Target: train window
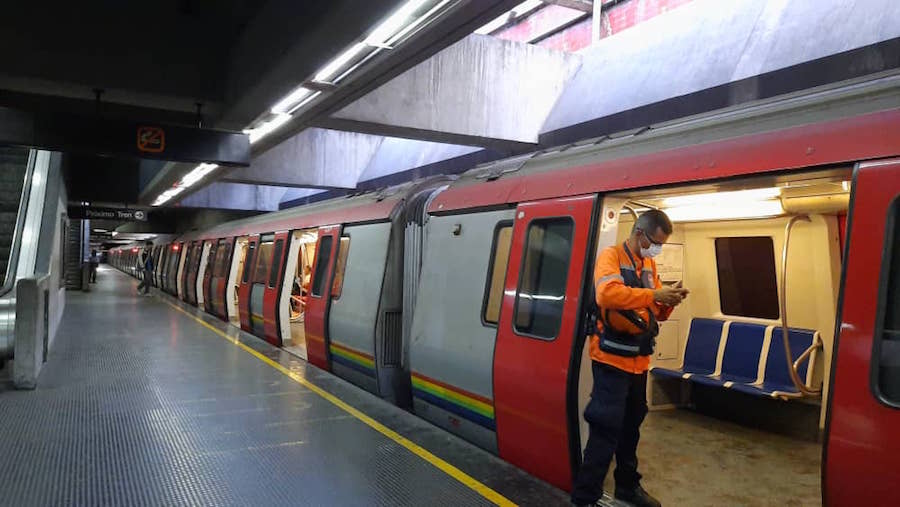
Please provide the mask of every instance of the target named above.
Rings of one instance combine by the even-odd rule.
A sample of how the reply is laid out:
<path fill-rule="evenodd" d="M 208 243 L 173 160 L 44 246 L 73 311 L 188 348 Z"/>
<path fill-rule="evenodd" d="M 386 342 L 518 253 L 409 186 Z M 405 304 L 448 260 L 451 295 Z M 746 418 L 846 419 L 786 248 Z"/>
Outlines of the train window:
<path fill-rule="evenodd" d="M 331 296 L 334 299 L 338 299 L 341 297 L 345 271 L 350 243 L 350 236 L 342 236 L 339 243 L 334 277 L 333 278 Z"/>
<path fill-rule="evenodd" d="M 323 236 L 319 242 L 319 247 L 316 256 L 316 264 L 311 294 L 317 297 L 321 297 L 325 282 L 325 277 L 330 260 L 333 238 L 332 236 Z"/>
<path fill-rule="evenodd" d="M 896 198 L 889 213 L 883 260 L 880 297 L 879 302 L 879 316 L 876 322 L 880 324 L 880 334 L 876 329 L 876 338 L 875 350 L 876 358 L 872 362 L 878 366 L 873 374 L 873 381 L 877 378 L 878 393 L 883 400 L 900 408 L 900 198 Z"/>
<path fill-rule="evenodd" d="M 780 314 L 779 309 L 775 267 L 774 246 L 772 237 L 721 237 L 715 239 L 715 244 L 720 301 L 720 307 L 723 314 L 727 315 L 771 319 L 778 319 Z"/>
<path fill-rule="evenodd" d="M 492 248 L 492 256 L 490 262 L 482 313 L 483 324 L 491 325 L 498 324 L 508 262 L 512 236 L 512 226 L 509 221 L 499 223 L 495 230 Z"/>
<path fill-rule="evenodd" d="M 284 240 L 280 239 L 275 242 L 272 264 L 272 269 L 270 269 L 268 284 L 268 287 L 273 288 L 275 287 L 280 269 L 282 253 L 283 252 Z"/>
<path fill-rule="evenodd" d="M 516 297 L 514 320 L 515 329 L 518 333 L 542 339 L 555 339 L 561 325 L 569 263 L 571 254 L 574 223 L 570 218 L 536 219 L 530 224 L 527 232 L 524 255 Z"/>
<path fill-rule="evenodd" d="M 242 283 L 248 283 L 250 275 L 253 265 L 254 255 L 256 246 L 256 242 L 251 242 L 249 245 L 247 254 L 243 268 L 242 279 Z"/>
<path fill-rule="evenodd" d="M 262 240 L 258 248 L 257 255 L 257 263 L 253 278 L 253 283 L 266 283 L 270 266 L 272 261 L 272 253 L 274 241 L 270 240 L 268 241 Z"/>

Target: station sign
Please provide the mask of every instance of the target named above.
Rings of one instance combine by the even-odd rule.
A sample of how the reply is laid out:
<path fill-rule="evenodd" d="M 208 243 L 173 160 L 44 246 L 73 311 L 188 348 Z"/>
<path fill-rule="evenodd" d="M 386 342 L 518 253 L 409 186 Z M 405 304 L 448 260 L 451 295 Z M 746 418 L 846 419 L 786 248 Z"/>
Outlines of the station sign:
<path fill-rule="evenodd" d="M 134 221 L 143 222 L 147 221 L 147 212 L 143 210 L 88 206 L 72 206 L 68 208 L 68 217 L 75 219 L 87 219 L 129 221 Z"/>

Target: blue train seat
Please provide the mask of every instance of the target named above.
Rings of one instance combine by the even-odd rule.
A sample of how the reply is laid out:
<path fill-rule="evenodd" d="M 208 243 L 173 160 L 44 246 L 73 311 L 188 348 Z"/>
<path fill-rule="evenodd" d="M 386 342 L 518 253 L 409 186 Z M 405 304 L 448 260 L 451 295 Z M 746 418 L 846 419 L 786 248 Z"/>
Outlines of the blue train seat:
<path fill-rule="evenodd" d="M 757 381 L 760 360 L 766 332 L 766 326 L 739 322 L 731 322 L 729 326 L 720 375 L 713 376 L 691 376 L 690 381 L 706 385 L 730 387 L 734 384 L 753 383 Z"/>
<path fill-rule="evenodd" d="M 715 372 L 719 346 L 723 328 L 725 322 L 720 320 L 703 318 L 692 318 L 690 328 L 686 343 L 683 363 L 680 369 L 669 369 L 654 367 L 651 372 L 656 376 L 675 378 L 689 378 L 695 375 L 709 375 Z"/>
<path fill-rule="evenodd" d="M 735 384 L 731 387 L 738 391 L 754 395 L 775 397 L 779 394 L 795 395 L 799 393 L 791 380 L 784 351 L 782 329 L 778 327 L 773 330 L 762 384 Z M 789 328 L 789 339 L 793 363 L 800 355 L 816 341 L 816 331 Z M 798 369 L 800 379 L 805 382 L 807 375 L 809 362 L 805 361 Z"/>

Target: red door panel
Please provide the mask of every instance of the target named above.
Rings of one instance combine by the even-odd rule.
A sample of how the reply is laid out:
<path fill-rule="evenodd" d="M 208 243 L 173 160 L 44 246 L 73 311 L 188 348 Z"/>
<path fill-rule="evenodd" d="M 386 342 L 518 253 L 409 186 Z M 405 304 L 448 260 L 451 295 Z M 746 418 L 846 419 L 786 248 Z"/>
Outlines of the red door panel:
<path fill-rule="evenodd" d="M 214 303 L 215 299 L 212 293 L 212 285 L 213 273 L 215 269 L 215 260 L 218 249 L 218 240 L 213 240 L 208 254 L 206 268 L 204 272 L 202 287 L 204 303 L 204 308 L 207 313 L 215 314 L 215 307 Z"/>
<path fill-rule="evenodd" d="M 222 271 L 214 273 L 214 290 L 215 298 L 214 303 L 217 316 L 224 321 L 228 322 L 227 311 L 227 287 L 228 279 L 236 242 L 236 238 L 226 239 L 221 247 L 226 251 L 219 253 L 224 256 L 222 264 Z"/>
<path fill-rule="evenodd" d="M 586 257 L 590 235 L 591 219 L 596 199 L 593 195 L 520 204 L 517 209 L 494 359 L 494 396 L 499 453 L 504 459 L 561 488 L 570 489 L 572 479 L 567 391 L 570 364 L 578 320 Z M 564 285 L 558 280 L 557 285 L 564 288 L 565 294 L 561 306 L 554 307 L 553 315 L 561 315 L 554 338 L 547 339 L 529 336 L 522 329 L 526 325 L 536 329 L 537 318 L 546 318 L 548 305 L 557 303 L 541 303 L 554 298 L 524 287 L 518 295 L 520 280 L 539 270 L 525 268 L 525 249 L 530 226 L 550 223 L 541 219 L 555 219 L 552 223 L 570 231 L 571 244 L 567 269 L 561 260 L 554 265 L 567 277 Z M 547 255 L 555 259 L 565 259 L 564 247 L 541 246 L 538 250 L 531 249 L 530 256 Z M 543 328 L 535 333 L 544 337 L 553 332 Z M 534 241 L 534 245 L 549 245 L 551 240 Z M 531 314 L 530 324 L 516 324 L 515 320 L 526 321 Z M 521 315 L 516 315 L 517 298 L 522 299 L 519 303 Z M 541 231 L 534 231 L 536 239 Z"/>
<path fill-rule="evenodd" d="M 273 259 L 270 267 L 269 278 L 265 286 L 263 311 L 264 317 L 264 334 L 267 341 L 277 346 L 282 346 L 282 340 L 280 334 L 280 318 L 278 310 L 279 298 L 284 266 L 284 261 L 287 250 L 289 232 L 279 232 L 274 235 Z"/>
<path fill-rule="evenodd" d="M 885 233 L 891 205 L 900 193 L 900 159 L 861 164 L 855 176 L 854 190 L 847 241 L 849 246 L 844 263 L 840 333 L 832 364 L 832 378 L 823 468 L 824 497 L 826 505 L 882 505 L 894 498 L 900 478 L 900 438 L 896 435 L 900 424 L 900 409 L 891 407 L 877 399 L 872 388 L 879 380 L 871 376 L 879 358 L 873 356 L 873 346 L 880 338 L 878 317 L 879 295 L 881 290 L 883 263 L 891 261 L 882 255 L 886 252 Z"/>
<path fill-rule="evenodd" d="M 319 227 L 315 258 L 313 265 L 313 276 L 310 289 L 310 293 L 305 312 L 305 320 L 308 362 L 326 370 L 330 370 L 330 362 L 326 330 L 328 305 L 330 301 L 331 281 L 335 259 L 335 254 L 341 230 L 340 226 Z"/>
<path fill-rule="evenodd" d="M 252 284 L 252 273 L 254 272 L 256 264 L 256 252 L 259 242 L 259 235 L 249 236 L 247 256 L 244 263 L 240 284 L 238 291 L 238 308 L 241 328 L 245 331 L 252 332 L 250 317 L 250 291 Z"/>

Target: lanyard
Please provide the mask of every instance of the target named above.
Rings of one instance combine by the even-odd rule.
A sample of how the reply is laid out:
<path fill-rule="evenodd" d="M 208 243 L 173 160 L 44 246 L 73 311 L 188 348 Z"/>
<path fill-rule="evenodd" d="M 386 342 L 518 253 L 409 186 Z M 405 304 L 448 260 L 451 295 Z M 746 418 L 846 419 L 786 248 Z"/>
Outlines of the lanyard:
<path fill-rule="evenodd" d="M 627 244 L 627 242 L 623 242 L 624 249 L 639 280 L 642 280 L 642 267 L 639 273 L 636 264 L 636 262 Z"/>

